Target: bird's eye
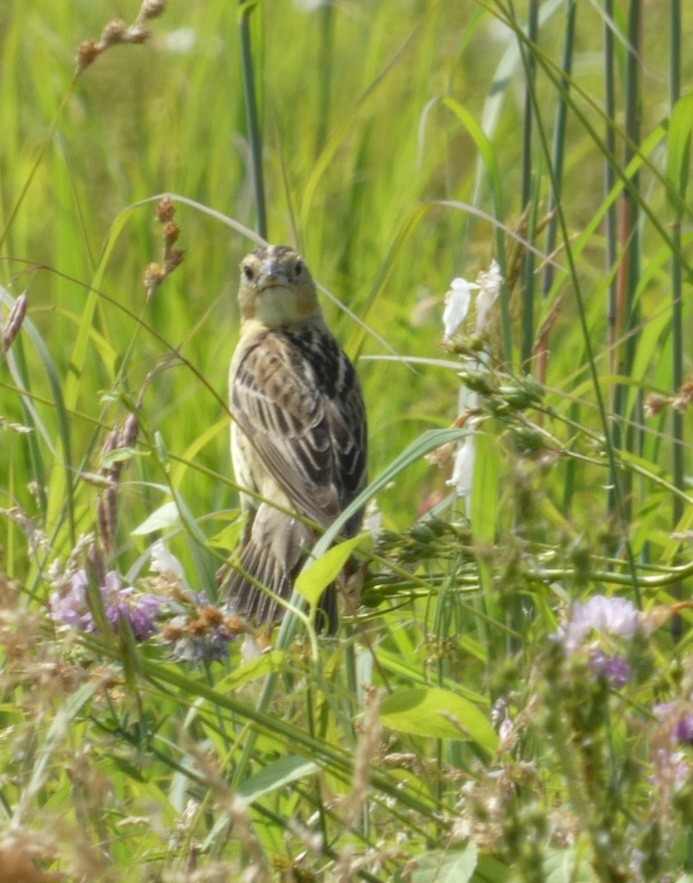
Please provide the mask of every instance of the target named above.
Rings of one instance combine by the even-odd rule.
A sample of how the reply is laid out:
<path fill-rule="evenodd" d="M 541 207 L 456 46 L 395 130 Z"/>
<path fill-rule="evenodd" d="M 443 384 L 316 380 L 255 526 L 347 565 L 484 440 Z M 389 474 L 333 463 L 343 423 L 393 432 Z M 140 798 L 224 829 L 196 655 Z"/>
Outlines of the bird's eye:
<path fill-rule="evenodd" d="M 303 264 L 301 260 L 297 260 L 294 267 L 294 273 L 296 277 L 300 276 L 303 270 Z"/>
<path fill-rule="evenodd" d="M 254 279 L 254 271 L 252 267 L 248 265 L 243 265 L 243 273 L 246 280 L 251 281 Z"/>

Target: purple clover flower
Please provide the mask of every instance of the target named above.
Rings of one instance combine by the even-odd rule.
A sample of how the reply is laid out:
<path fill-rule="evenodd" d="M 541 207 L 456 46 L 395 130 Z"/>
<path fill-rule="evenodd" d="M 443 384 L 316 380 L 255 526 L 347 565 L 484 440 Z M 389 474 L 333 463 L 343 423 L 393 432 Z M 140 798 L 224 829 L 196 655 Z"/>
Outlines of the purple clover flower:
<path fill-rule="evenodd" d="M 602 675 L 609 684 L 616 689 L 620 689 L 625 686 L 630 677 L 631 671 L 630 665 L 626 659 L 618 655 L 610 656 L 600 650 L 596 650 L 590 657 L 590 666 L 595 673 Z"/>
<path fill-rule="evenodd" d="M 673 737 L 680 743 L 689 746 L 693 746 L 693 714 L 687 714 L 679 720 L 673 729 Z"/>
<path fill-rule="evenodd" d="M 567 656 L 586 648 L 589 654 L 589 663 L 593 671 L 603 677 L 614 689 L 621 689 L 630 680 L 631 668 L 628 660 L 618 653 L 610 652 L 611 638 L 631 640 L 641 627 L 641 618 L 638 610 L 629 600 L 618 597 L 610 598 L 597 594 L 584 603 L 575 601 L 568 616 L 551 639 L 562 645 Z"/>
<path fill-rule="evenodd" d="M 123 586 L 116 571 L 108 571 L 101 590 L 106 616 L 111 624 L 116 628 L 121 620 L 128 622 L 137 641 L 143 641 L 150 637 L 157 629 L 156 620 L 167 600 L 159 596 L 151 594 L 138 594 L 132 586 Z M 73 575 L 68 592 L 62 595 L 56 591 L 50 598 L 51 616 L 56 621 L 92 634 L 99 632 L 87 601 L 87 576 L 85 570 L 79 570 Z"/>

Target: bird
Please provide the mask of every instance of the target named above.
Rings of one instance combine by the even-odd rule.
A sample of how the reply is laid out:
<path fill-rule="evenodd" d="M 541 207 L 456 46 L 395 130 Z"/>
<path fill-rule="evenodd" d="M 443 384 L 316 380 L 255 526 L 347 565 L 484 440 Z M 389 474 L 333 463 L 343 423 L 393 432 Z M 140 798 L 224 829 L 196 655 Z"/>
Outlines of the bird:
<path fill-rule="evenodd" d="M 275 598 L 289 599 L 295 580 L 320 530 L 326 529 L 365 488 L 367 481 L 367 416 L 361 385 L 355 368 L 325 322 L 317 296 L 317 289 L 305 260 L 295 249 L 284 245 L 266 245 L 251 252 L 241 261 L 238 299 L 241 321 L 240 337 L 230 363 L 231 458 L 247 522 L 241 542 L 224 578 L 223 593 L 233 612 L 257 626 L 270 628 L 282 618 L 285 608 Z M 339 623 L 335 585 L 327 587 L 318 606 L 317 627 L 333 635 Z M 363 513 L 361 509 L 349 518 L 342 529 L 343 537 L 355 536 L 360 528 Z"/>

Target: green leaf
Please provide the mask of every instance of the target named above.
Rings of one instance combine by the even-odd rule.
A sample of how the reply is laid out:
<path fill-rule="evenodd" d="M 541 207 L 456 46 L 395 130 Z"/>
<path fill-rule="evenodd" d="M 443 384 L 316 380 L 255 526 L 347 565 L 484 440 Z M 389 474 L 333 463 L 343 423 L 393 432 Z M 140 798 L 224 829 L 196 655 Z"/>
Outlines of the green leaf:
<path fill-rule="evenodd" d="M 447 739 L 470 739 L 490 753 L 494 752 L 497 746 L 498 738 L 486 716 L 471 702 L 454 692 L 437 687 L 425 688 L 408 688 L 395 691 L 383 700 L 380 717 L 384 726 L 394 730 L 420 736 Z"/>
<path fill-rule="evenodd" d="M 321 768 L 317 764 L 299 755 L 291 755 L 282 758 L 268 765 L 241 784 L 237 793 L 244 799 L 251 802 L 266 794 L 271 793 L 299 779 L 313 774 Z"/>
<path fill-rule="evenodd" d="M 123 462 L 138 456 L 149 456 L 149 452 L 141 451 L 131 447 L 123 447 L 114 449 L 106 454 L 101 458 L 100 465 L 103 468 L 108 468 L 118 462 Z"/>
<path fill-rule="evenodd" d="M 227 692 L 239 689 L 244 684 L 281 670 L 285 659 L 285 654 L 277 649 L 262 654 L 257 658 L 236 668 L 216 685 L 217 690 Z"/>
<path fill-rule="evenodd" d="M 681 199 L 681 206 L 685 198 L 690 168 L 690 153 L 691 131 L 693 127 L 693 93 L 689 93 L 680 99 L 675 106 L 671 115 L 668 140 L 668 164 L 667 175 L 676 192 Z"/>
<path fill-rule="evenodd" d="M 336 579 L 354 550 L 366 540 L 370 539 L 370 533 L 363 533 L 342 542 L 328 550 L 320 557 L 306 566 L 300 574 L 295 583 L 295 588 L 313 607 L 317 604 L 325 588 Z"/>
<path fill-rule="evenodd" d="M 479 543 L 493 543 L 496 531 L 498 505 L 500 462 L 500 456 L 495 438 L 486 433 L 478 433 L 475 437 L 475 455 L 473 489 L 471 504 L 471 527 L 474 540 Z"/>
<path fill-rule="evenodd" d="M 591 860 L 592 854 L 587 842 L 583 839 L 578 841 L 575 845 L 567 849 L 547 848 L 544 860 L 543 867 L 546 883 L 598 883 L 598 878 L 592 866 Z"/>
<path fill-rule="evenodd" d="M 412 876 L 412 883 L 466 883 L 471 879 L 477 864 L 477 848 L 475 843 L 471 842 L 462 850 L 436 851 L 429 853 L 417 861 L 418 866 Z"/>
<path fill-rule="evenodd" d="M 171 528 L 179 522 L 179 511 L 177 505 L 174 501 L 170 501 L 163 504 L 150 515 L 137 527 L 131 531 L 131 535 L 136 536 L 143 536 L 154 532 Z"/>
<path fill-rule="evenodd" d="M 506 883 L 510 878 L 510 873 L 509 868 L 493 856 L 489 854 L 482 854 L 478 859 L 477 866 L 471 883 Z"/>

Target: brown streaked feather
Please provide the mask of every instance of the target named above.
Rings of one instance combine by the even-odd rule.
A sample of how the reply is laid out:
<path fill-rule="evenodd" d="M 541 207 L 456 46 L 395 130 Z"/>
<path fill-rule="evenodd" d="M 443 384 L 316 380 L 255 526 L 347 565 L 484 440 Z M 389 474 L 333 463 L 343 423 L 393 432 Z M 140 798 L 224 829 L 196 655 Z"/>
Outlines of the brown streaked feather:
<path fill-rule="evenodd" d="M 231 385 L 233 413 L 239 427 L 247 436 L 265 469 L 270 472 L 297 510 L 324 526 L 328 525 L 365 485 L 365 414 L 358 380 L 346 357 L 324 326 L 316 329 L 314 321 L 300 332 L 282 330 L 261 332 L 246 342 L 235 361 Z M 342 358 L 349 366 L 348 377 L 342 381 L 343 389 L 332 388 Z M 320 336 L 329 336 L 329 345 L 319 352 Z"/>

